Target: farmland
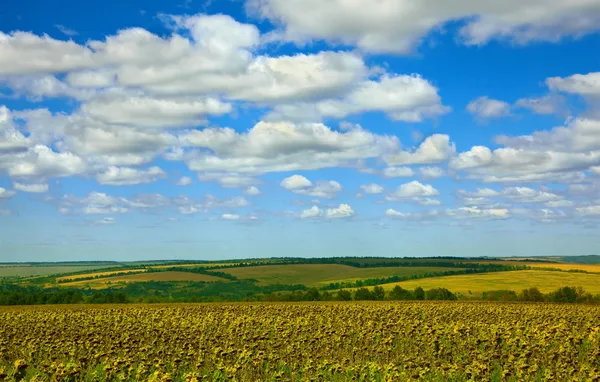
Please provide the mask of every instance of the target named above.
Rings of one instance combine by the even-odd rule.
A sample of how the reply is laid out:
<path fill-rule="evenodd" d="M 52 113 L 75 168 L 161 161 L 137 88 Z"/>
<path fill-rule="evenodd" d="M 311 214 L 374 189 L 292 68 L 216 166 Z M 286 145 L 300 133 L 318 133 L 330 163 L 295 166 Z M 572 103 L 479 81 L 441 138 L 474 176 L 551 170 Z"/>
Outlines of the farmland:
<path fill-rule="evenodd" d="M 288 265 L 266 265 L 223 269 L 224 272 L 232 275 L 240 279 L 257 279 L 261 285 L 274 284 L 304 284 L 308 286 L 317 286 L 333 282 L 346 281 L 351 281 L 379 277 L 416 275 L 431 272 L 440 272 L 457 270 L 457 268 L 429 267 L 384 267 L 360 268 L 339 264 L 290 264 Z"/>
<path fill-rule="evenodd" d="M 600 376 L 600 308 L 596 306 L 537 304 L 506 304 L 471 302 L 420 302 L 311 303 L 160 305 L 40 307 L 0 309 L 0 350 L 0 373 L 12 377 L 41 380 L 86 380 L 221 381 L 229 379 L 244 381 L 307 380 L 360 381 L 451 380 L 531 381 L 540 380 L 597 380 Z"/>
<path fill-rule="evenodd" d="M 84 263 L 85 264 L 62 265 L 58 264 L 54 265 L 16 265 L 6 264 L 0 265 L 0 278 L 7 277 L 25 277 L 38 276 L 57 275 L 67 273 L 107 268 L 109 265 L 104 264 Z M 110 266 L 115 266 L 112 263 Z"/>
<path fill-rule="evenodd" d="M 550 292 L 560 286 L 580 286 L 592 294 L 600 294 L 600 274 L 594 274 L 533 270 L 524 271 L 499 272 L 469 275 L 459 275 L 429 278 L 381 285 L 386 289 L 390 289 L 397 285 L 407 289 L 413 289 L 419 286 L 425 289 L 442 287 L 467 296 L 493 290 L 508 290 L 519 291 L 526 288 L 536 287 L 543 293 Z"/>
<path fill-rule="evenodd" d="M 164 272 L 140 273 L 136 274 L 105 277 L 93 280 L 83 280 L 63 283 L 62 285 L 69 287 L 80 286 L 84 286 L 88 285 L 94 288 L 103 288 L 113 284 L 137 282 L 158 281 L 156 282 L 173 281 L 183 281 L 206 282 L 218 281 L 223 279 L 214 276 L 187 272 L 166 271 Z"/>

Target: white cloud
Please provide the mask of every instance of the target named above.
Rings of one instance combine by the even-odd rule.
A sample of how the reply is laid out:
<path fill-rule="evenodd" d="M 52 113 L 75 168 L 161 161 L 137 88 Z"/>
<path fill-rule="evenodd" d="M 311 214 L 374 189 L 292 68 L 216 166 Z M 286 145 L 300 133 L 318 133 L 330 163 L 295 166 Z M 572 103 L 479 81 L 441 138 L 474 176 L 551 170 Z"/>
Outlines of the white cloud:
<path fill-rule="evenodd" d="M 146 96 L 124 95 L 117 95 L 109 94 L 101 97 L 96 97 L 83 105 L 81 109 L 83 113 L 106 124 L 114 124 L 153 128 L 166 128 L 194 126 L 206 123 L 205 115 L 220 115 L 231 112 L 232 108 L 230 104 L 222 102 L 214 98 L 166 97 L 159 98 Z"/>
<path fill-rule="evenodd" d="M 192 184 L 193 182 L 192 178 L 187 176 L 182 176 L 176 183 L 176 185 L 181 186 L 188 186 Z"/>
<path fill-rule="evenodd" d="M 257 196 L 261 194 L 261 191 L 255 186 L 250 186 L 245 189 L 245 194 L 251 196 Z"/>
<path fill-rule="evenodd" d="M 15 189 L 25 192 L 34 193 L 43 193 L 48 192 L 49 188 L 48 184 L 46 183 L 29 183 L 29 184 L 14 182 L 13 185 Z"/>
<path fill-rule="evenodd" d="M 300 215 L 300 218 L 305 219 L 310 219 L 320 217 L 322 214 L 322 210 L 318 207 L 313 205 L 311 208 L 302 211 Z"/>
<path fill-rule="evenodd" d="M 308 209 L 302 211 L 299 216 L 302 219 L 318 219 L 322 218 L 329 219 L 344 219 L 352 217 L 355 213 L 349 204 L 341 204 L 337 207 L 333 208 L 329 208 L 325 210 L 321 209 L 315 205 Z"/>
<path fill-rule="evenodd" d="M 92 52 L 89 48 L 79 45 L 72 41 L 63 41 L 54 39 L 46 35 L 41 37 L 28 32 L 14 32 L 7 34 L 0 32 L 0 72 L 5 73 L 35 73 L 68 71 L 93 66 Z"/>
<path fill-rule="evenodd" d="M 588 217 L 595 217 L 600 216 L 600 205 L 592 205 L 588 206 L 582 207 L 577 207 L 576 209 L 577 213 L 581 216 Z"/>
<path fill-rule="evenodd" d="M 340 192 L 343 188 L 337 181 L 317 181 L 315 185 L 306 178 L 300 175 L 293 175 L 281 181 L 280 186 L 295 193 L 320 198 L 334 198 L 338 192 Z"/>
<path fill-rule="evenodd" d="M 391 75 L 385 74 L 376 81 L 369 80 L 357 84 L 353 90 L 342 98 L 333 98 L 314 103 L 303 103 L 277 105 L 267 118 L 273 120 L 282 120 L 311 121 L 320 120 L 326 117 L 343 118 L 349 115 L 371 111 L 380 111 L 385 113 L 393 120 L 409 122 L 420 122 L 427 118 L 434 118 L 449 112 L 450 108 L 442 105 L 437 88 L 418 75 Z"/>
<path fill-rule="evenodd" d="M 565 78 L 561 77 L 551 77 L 546 79 L 546 85 L 552 90 L 556 90 L 568 93 L 577 94 L 585 96 L 600 96 L 600 72 L 593 72 L 586 74 L 576 74 Z"/>
<path fill-rule="evenodd" d="M 449 217 L 457 219 L 480 219 L 489 220 L 506 219 L 511 217 L 510 213 L 508 209 L 502 208 L 496 208 L 482 209 L 478 207 L 459 207 L 461 208 L 447 210 L 446 213 Z"/>
<path fill-rule="evenodd" d="M 386 178 L 403 177 L 410 177 L 414 175 L 414 173 L 412 169 L 408 167 L 387 167 L 389 168 L 385 168 L 382 172 L 382 176 Z"/>
<path fill-rule="evenodd" d="M 403 184 L 390 196 L 400 199 L 404 198 L 421 197 L 426 197 L 435 196 L 439 195 L 439 191 L 430 185 L 423 184 L 417 181 L 413 181 L 408 183 Z"/>
<path fill-rule="evenodd" d="M 445 173 L 443 169 L 439 167 L 433 166 L 426 166 L 428 167 L 423 167 L 419 168 L 419 172 L 420 172 L 422 178 L 427 179 L 432 179 L 439 178 L 445 176 Z"/>
<path fill-rule="evenodd" d="M 212 152 L 199 154 L 187 161 L 188 167 L 194 171 L 232 171 L 256 175 L 268 172 L 277 172 L 301 170 L 312 170 L 333 167 L 350 166 L 360 159 L 379 157 L 384 153 L 398 149 L 399 143 L 397 137 L 376 135 L 358 127 L 342 132 L 335 131 L 320 123 L 295 125 L 287 122 L 272 123 L 260 122 L 250 130 L 241 134 L 229 128 L 210 128 L 189 133 L 183 139 L 191 145 L 209 150 Z"/>
<path fill-rule="evenodd" d="M 474 100 L 467 105 L 466 110 L 477 117 L 482 119 L 486 119 L 497 118 L 505 116 L 510 115 L 510 106 L 508 103 L 490 98 L 486 96 L 482 96 Z"/>
<path fill-rule="evenodd" d="M 240 219 L 240 215 L 237 214 L 225 213 L 221 215 L 221 218 L 225 220 L 232 220 L 236 221 Z"/>
<path fill-rule="evenodd" d="M 73 87 L 82 88 L 103 88 L 112 86 L 116 80 L 116 73 L 112 70 L 99 69 L 101 70 L 89 70 L 70 72 L 66 75 L 65 81 Z"/>
<path fill-rule="evenodd" d="M 527 187 L 509 187 L 504 189 L 502 196 L 503 196 L 515 202 L 526 203 L 535 203 L 555 201 L 562 199 L 563 197 L 559 195 L 548 192 L 542 191 L 537 191 Z"/>
<path fill-rule="evenodd" d="M 290 191 L 299 190 L 307 188 L 312 187 L 312 182 L 303 176 L 299 175 L 293 175 L 289 177 L 282 180 L 280 186 Z"/>
<path fill-rule="evenodd" d="M 526 187 L 517 186 L 515 187 L 507 187 L 500 191 L 487 188 L 477 188 L 477 190 L 473 192 L 462 190 L 457 191 L 458 196 L 470 204 L 477 204 L 473 201 L 480 200 L 486 204 L 488 198 L 501 197 L 517 203 L 537 203 L 556 202 L 562 200 L 563 196 L 550 192 L 542 190 L 536 190 Z"/>
<path fill-rule="evenodd" d="M 575 204 L 572 201 L 568 200 L 553 200 L 545 203 L 543 204 L 546 206 L 552 208 L 560 208 L 571 207 Z"/>
<path fill-rule="evenodd" d="M 375 6 L 368 0 L 351 1 L 335 0 L 325 2 L 318 0 L 250 0 L 247 4 L 248 9 L 254 14 L 271 20 L 279 28 L 270 34 L 271 39 L 302 43 L 314 39 L 349 45 L 355 45 L 363 50 L 382 53 L 389 52 L 406 53 L 411 51 L 430 33 L 437 30 L 447 22 L 459 20 L 464 22 L 458 31 L 462 42 L 469 45 L 484 44 L 493 39 L 508 40 L 522 44 L 534 41 L 557 41 L 566 36 L 579 36 L 598 29 L 600 17 L 600 7 L 595 0 L 586 0 L 575 3 L 553 0 L 543 2 L 510 0 L 501 4 L 463 0 L 452 2 L 416 3 L 405 0 L 382 0 Z"/>
<path fill-rule="evenodd" d="M 100 184 L 115 185 L 132 185 L 150 183 L 162 178 L 166 177 L 166 173 L 163 170 L 156 166 L 151 167 L 145 170 L 135 169 L 135 168 L 110 166 L 106 171 L 98 174 L 96 178 Z"/>
<path fill-rule="evenodd" d="M 378 184 L 373 183 L 365 185 L 361 185 L 360 187 L 366 195 L 367 194 L 379 194 L 383 192 L 384 188 L 384 187 Z"/>
<path fill-rule="evenodd" d="M 35 145 L 27 151 L 12 156 L 6 166 L 9 175 L 13 177 L 63 177 L 81 174 L 87 171 L 87 164 L 84 159 L 70 152 L 57 152 L 46 146 L 42 145 Z M 0 169 L 2 166 L 2 162 L 0 162 Z"/>
<path fill-rule="evenodd" d="M 4 188 L 0 187 L 0 199 L 6 199 L 10 198 L 16 194 L 17 193 L 13 190 L 8 190 Z"/>
<path fill-rule="evenodd" d="M 565 101 L 562 97 L 555 95 L 549 95 L 544 97 L 536 98 L 523 98 L 518 100 L 515 104 L 518 107 L 525 108 L 530 110 L 537 114 L 546 115 L 551 114 L 562 113 L 566 110 Z"/>
<path fill-rule="evenodd" d="M 443 213 L 437 210 L 430 210 L 423 212 L 401 212 L 390 208 L 385 211 L 385 216 L 392 219 L 413 221 L 417 221 L 434 220 L 443 217 Z"/>
<path fill-rule="evenodd" d="M 353 216 L 355 214 L 353 210 L 350 205 L 346 204 L 340 204 L 338 207 L 334 208 L 328 208 L 326 212 L 326 217 L 329 219 L 340 219 L 349 218 Z"/>
<path fill-rule="evenodd" d="M 215 181 L 219 183 L 221 187 L 228 188 L 240 188 L 247 187 L 258 182 L 253 176 L 249 176 L 245 174 L 241 174 L 234 172 L 200 172 L 197 176 L 200 181 L 206 182 L 210 182 Z"/>
<path fill-rule="evenodd" d="M 410 152 L 406 151 L 401 151 L 385 156 L 384 159 L 388 165 L 417 164 L 430 164 L 443 162 L 450 158 L 456 151 L 454 143 L 450 143 L 450 139 L 448 135 L 439 134 L 435 134 L 426 138 L 415 151 Z"/>

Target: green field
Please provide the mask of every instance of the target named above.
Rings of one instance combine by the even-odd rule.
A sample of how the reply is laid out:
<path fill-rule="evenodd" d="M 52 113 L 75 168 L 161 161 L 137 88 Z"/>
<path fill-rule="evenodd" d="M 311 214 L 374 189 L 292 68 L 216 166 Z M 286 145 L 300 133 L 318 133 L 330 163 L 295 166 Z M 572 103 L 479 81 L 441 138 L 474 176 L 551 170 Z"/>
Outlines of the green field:
<path fill-rule="evenodd" d="M 338 264 L 291 264 L 289 265 L 271 265 L 244 267 L 221 269 L 220 271 L 233 275 L 240 279 L 257 279 L 261 285 L 276 284 L 303 284 L 309 286 L 319 286 L 328 284 L 333 282 L 352 281 L 363 279 L 397 276 L 404 276 L 417 275 L 432 272 L 456 271 L 461 268 L 427 267 L 383 267 L 361 268 Z"/>
<path fill-rule="evenodd" d="M 491 273 L 448 276 L 406 281 L 381 285 L 386 289 L 392 289 L 396 284 L 406 289 L 413 289 L 420 286 L 425 289 L 429 289 L 443 287 L 455 293 L 461 293 L 466 296 L 471 294 L 478 295 L 485 291 L 500 290 L 511 290 L 518 292 L 526 288 L 535 287 L 545 293 L 551 292 L 562 286 L 580 286 L 592 294 L 600 294 L 600 274 L 592 274 L 567 272 L 532 270 L 524 271 L 498 272 Z"/>
<path fill-rule="evenodd" d="M 141 282 L 156 281 L 154 282 L 177 281 L 209 282 L 218 281 L 225 281 L 227 280 L 215 276 L 188 272 L 168 271 L 163 272 L 142 273 L 127 275 L 123 275 L 107 277 L 91 280 L 84 280 L 62 283 L 61 285 L 65 287 L 83 287 L 88 286 L 94 289 L 100 289 L 109 287 L 120 283 Z"/>
<path fill-rule="evenodd" d="M 93 264 L 71 265 L 45 265 L 41 266 L 37 265 L 18 265 L 16 266 L 8 264 L 0 265 L 0 278 L 22 277 L 41 276 L 56 275 L 74 272 L 101 269 L 118 266 L 114 264 Z"/>

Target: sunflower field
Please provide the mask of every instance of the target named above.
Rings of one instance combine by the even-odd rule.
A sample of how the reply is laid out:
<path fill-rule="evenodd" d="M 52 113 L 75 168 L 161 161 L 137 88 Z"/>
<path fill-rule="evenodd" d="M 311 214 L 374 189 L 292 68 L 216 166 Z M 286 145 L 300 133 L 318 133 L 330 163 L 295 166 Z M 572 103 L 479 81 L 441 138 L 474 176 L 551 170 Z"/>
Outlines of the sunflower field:
<path fill-rule="evenodd" d="M 57 306 L 0 308 L 0 380 L 9 381 L 361 381 L 534 381 L 545 380 L 568 381 L 600 381 L 600 306 L 558 304 L 418 301 L 410 302 L 243 303 L 147 305 Z"/>

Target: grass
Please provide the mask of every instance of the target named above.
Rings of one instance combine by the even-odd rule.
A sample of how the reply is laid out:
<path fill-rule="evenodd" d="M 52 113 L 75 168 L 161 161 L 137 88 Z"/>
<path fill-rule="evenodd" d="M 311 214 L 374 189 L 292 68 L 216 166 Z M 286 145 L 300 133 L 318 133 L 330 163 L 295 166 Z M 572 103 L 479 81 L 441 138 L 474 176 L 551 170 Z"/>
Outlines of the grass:
<path fill-rule="evenodd" d="M 292 264 L 288 265 L 271 265 L 244 267 L 223 269 L 221 271 L 235 276 L 241 279 L 258 279 L 260 285 L 277 284 L 303 284 L 309 286 L 319 286 L 328 284 L 333 282 L 350 281 L 372 278 L 387 277 L 396 275 L 401 276 L 408 276 L 416 274 L 422 274 L 430 272 L 437 272 L 459 270 L 459 268 L 421 267 L 384 267 L 362 268 L 353 267 L 339 264 Z"/>
<path fill-rule="evenodd" d="M 448 276 L 422 279 L 381 285 L 386 289 L 392 289 L 396 284 L 406 289 L 413 289 L 420 286 L 425 289 L 441 287 L 446 288 L 455 293 L 463 293 L 466 297 L 470 295 L 469 291 L 475 295 L 479 295 L 483 292 L 494 290 L 512 290 L 519 293 L 524 288 L 536 287 L 543 293 L 551 292 L 562 286 L 580 286 L 592 294 L 600 294 L 600 274 L 592 274 L 534 270 L 498 272 L 491 273 Z"/>
<path fill-rule="evenodd" d="M 100 289 L 108 287 L 114 284 L 134 282 L 163 281 L 203 281 L 207 282 L 218 281 L 226 281 L 225 279 L 210 275 L 199 274 L 187 272 L 169 271 L 163 272 L 141 273 L 138 274 L 125 275 L 101 278 L 92 280 L 85 280 L 63 283 L 59 285 L 69 287 L 78 287 L 89 286 L 95 289 Z"/>
<path fill-rule="evenodd" d="M 117 270 L 101 272 L 93 272 L 82 274 L 58 277 L 55 279 L 58 281 L 68 280 L 75 281 L 79 279 L 91 277 L 105 277 L 110 276 L 116 274 L 122 273 L 145 272 L 147 269 L 126 269 L 122 270 Z"/>
<path fill-rule="evenodd" d="M 54 266 L 50 265 L 39 266 L 33 265 L 22 265 L 14 266 L 6 265 L 0 266 L 0 278 L 16 277 L 46 276 L 60 274 L 83 271 L 106 268 L 110 265 L 103 264 L 91 265 L 58 265 Z"/>

